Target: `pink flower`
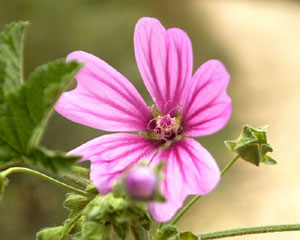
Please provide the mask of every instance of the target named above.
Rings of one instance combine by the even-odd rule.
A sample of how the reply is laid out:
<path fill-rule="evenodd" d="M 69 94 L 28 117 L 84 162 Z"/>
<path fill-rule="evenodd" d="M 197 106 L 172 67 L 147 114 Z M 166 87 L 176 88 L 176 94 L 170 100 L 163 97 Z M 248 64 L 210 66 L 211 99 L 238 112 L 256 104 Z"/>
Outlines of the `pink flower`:
<path fill-rule="evenodd" d="M 191 138 L 212 134 L 224 127 L 231 115 L 231 100 L 226 92 L 230 76 L 221 62 L 217 60 L 211 60 L 205 63 L 192 75 L 193 61 L 192 48 L 190 40 L 186 33 L 177 28 L 165 29 L 158 20 L 144 17 L 140 19 L 136 26 L 134 36 L 135 57 L 143 80 L 154 102 L 154 106 L 148 107 L 143 99 L 132 84 L 121 74 L 102 60 L 88 53 L 77 51 L 68 55 L 67 60 L 76 60 L 85 64 L 77 76 L 77 87 L 73 90 L 63 94 L 56 105 L 56 110 L 65 117 L 75 122 L 98 129 L 109 131 L 124 132 L 105 135 L 94 139 L 71 151 L 70 154 L 82 155 L 84 160 L 91 160 L 91 179 L 101 193 L 106 193 L 112 190 L 113 182 L 117 180 L 123 172 L 142 158 L 150 159 L 159 148 L 164 147 L 154 158 L 150 165 L 155 165 L 161 161 L 167 161 L 164 170 L 165 178 L 162 184 L 162 191 L 167 199 L 164 203 L 149 203 L 149 209 L 153 217 L 158 221 L 169 221 L 181 206 L 187 195 L 201 195 L 208 194 L 217 184 L 220 178 L 220 171 L 215 161 L 208 151 L 195 140 Z M 143 133 L 142 134 L 126 133 L 130 131 Z"/>

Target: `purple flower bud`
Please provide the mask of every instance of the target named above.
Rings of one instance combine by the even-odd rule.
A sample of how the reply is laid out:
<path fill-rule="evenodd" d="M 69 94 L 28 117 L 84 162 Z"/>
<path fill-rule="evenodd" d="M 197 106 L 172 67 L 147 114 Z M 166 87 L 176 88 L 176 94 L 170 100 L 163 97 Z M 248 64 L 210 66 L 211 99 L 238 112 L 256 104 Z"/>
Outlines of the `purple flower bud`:
<path fill-rule="evenodd" d="M 128 173 L 125 180 L 125 184 L 127 189 L 127 191 L 132 198 L 136 200 L 152 200 L 155 194 L 158 182 L 157 177 L 155 173 L 150 167 L 142 166 L 137 166 L 133 168 L 132 168 Z"/>

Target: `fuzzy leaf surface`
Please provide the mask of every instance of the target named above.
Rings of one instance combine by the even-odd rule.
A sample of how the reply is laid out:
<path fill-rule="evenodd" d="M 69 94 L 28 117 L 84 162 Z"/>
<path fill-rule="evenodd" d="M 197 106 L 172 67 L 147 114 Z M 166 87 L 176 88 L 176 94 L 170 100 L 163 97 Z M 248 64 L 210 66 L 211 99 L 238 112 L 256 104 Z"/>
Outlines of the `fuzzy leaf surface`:
<path fill-rule="evenodd" d="M 47 121 L 55 103 L 66 86 L 75 76 L 80 67 L 79 63 L 73 62 L 66 63 L 65 60 L 58 60 L 37 68 L 29 77 L 28 81 L 20 86 L 17 92 L 12 92 L 5 97 L 4 101 L 0 106 L 0 159 L 7 160 L 11 157 L 26 156 L 27 162 L 31 165 L 45 168 L 55 172 L 61 168 L 64 169 L 73 164 L 78 158 L 70 157 L 65 157 L 63 153 L 55 152 L 38 147 L 37 145 L 45 127 Z"/>
<path fill-rule="evenodd" d="M 29 22 L 18 21 L 20 22 L 14 22 L 10 24 L 5 26 L 3 30 L 0 34 L 0 103 L 3 102 L 3 98 L 8 94 L 17 90 L 20 86 L 23 80 L 22 64 L 23 60 L 23 51 L 22 53 L 23 45 L 23 41 L 25 29 Z"/>

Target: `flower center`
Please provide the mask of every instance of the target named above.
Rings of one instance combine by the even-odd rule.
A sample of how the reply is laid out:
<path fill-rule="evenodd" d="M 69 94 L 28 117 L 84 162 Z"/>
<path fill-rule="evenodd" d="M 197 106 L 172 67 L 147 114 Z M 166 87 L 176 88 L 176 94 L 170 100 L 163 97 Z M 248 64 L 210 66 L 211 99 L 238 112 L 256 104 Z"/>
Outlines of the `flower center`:
<path fill-rule="evenodd" d="M 178 112 L 172 115 L 176 115 L 172 117 L 171 114 L 162 115 L 158 109 L 154 107 L 152 107 L 152 113 L 154 118 L 148 122 L 148 130 L 150 134 L 149 134 L 151 138 L 163 140 L 170 141 L 174 139 L 179 135 L 182 133 L 181 120 L 181 113 L 180 109 L 175 112 Z"/>

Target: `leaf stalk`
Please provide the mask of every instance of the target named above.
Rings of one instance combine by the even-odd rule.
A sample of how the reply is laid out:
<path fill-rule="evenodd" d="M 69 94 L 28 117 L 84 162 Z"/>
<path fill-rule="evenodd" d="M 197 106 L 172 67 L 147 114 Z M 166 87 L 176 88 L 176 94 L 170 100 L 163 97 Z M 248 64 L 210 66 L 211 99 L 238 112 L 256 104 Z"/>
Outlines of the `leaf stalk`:
<path fill-rule="evenodd" d="M 62 182 L 44 174 L 34 170 L 28 168 L 20 167 L 12 167 L 0 173 L 2 176 L 6 177 L 11 174 L 14 173 L 21 172 L 30 174 L 41 178 L 47 181 L 55 184 L 65 189 L 76 193 L 85 196 L 90 196 L 90 194 L 82 190 L 66 184 Z"/>

